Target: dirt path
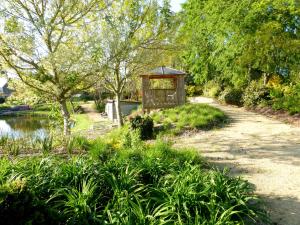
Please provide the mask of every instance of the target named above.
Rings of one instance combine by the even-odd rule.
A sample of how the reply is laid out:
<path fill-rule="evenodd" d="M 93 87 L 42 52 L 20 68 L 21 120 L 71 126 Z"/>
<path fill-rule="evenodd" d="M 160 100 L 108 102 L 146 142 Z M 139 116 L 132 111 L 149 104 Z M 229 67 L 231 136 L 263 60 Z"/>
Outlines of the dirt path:
<path fill-rule="evenodd" d="M 89 119 L 93 121 L 93 124 L 91 128 L 85 132 L 85 135 L 89 136 L 91 138 L 95 138 L 99 136 L 103 135 L 112 130 L 116 125 L 111 122 L 107 117 L 103 117 L 100 113 L 96 111 L 93 106 L 93 103 L 88 102 L 80 106 L 83 108 L 84 112 L 89 118 Z"/>
<path fill-rule="evenodd" d="M 191 102 L 206 103 L 221 109 L 232 119 L 232 122 L 225 128 L 197 134 L 194 136 L 180 138 L 175 144 L 176 146 L 193 147 L 198 150 L 211 162 L 215 164 L 219 167 L 230 167 L 232 175 L 240 175 L 256 186 L 256 194 L 262 195 L 265 200 L 272 220 L 274 224 L 283 225 L 300 225 L 300 128 L 291 126 L 255 113 L 249 112 L 241 108 L 220 105 L 216 103 L 211 99 L 202 97 L 192 98 Z"/>

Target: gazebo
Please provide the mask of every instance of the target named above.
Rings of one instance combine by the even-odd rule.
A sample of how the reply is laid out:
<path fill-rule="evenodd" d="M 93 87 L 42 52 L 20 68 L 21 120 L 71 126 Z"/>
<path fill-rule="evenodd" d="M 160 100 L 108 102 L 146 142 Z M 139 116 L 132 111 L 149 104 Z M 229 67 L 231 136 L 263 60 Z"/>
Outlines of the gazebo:
<path fill-rule="evenodd" d="M 152 109 L 164 108 L 168 108 L 184 104 L 185 102 L 185 97 L 184 78 L 186 73 L 178 70 L 162 66 L 156 68 L 152 70 L 146 74 L 141 75 L 142 81 L 142 98 L 143 112 L 147 111 L 148 113 Z"/>

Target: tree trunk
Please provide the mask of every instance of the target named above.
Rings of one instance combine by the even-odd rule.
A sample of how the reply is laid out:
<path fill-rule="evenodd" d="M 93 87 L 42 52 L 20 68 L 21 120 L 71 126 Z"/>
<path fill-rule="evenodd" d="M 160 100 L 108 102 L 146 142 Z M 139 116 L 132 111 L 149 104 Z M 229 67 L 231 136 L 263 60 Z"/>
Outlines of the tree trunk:
<path fill-rule="evenodd" d="M 264 86 L 266 86 L 269 80 L 269 74 L 268 73 L 264 73 Z"/>
<path fill-rule="evenodd" d="M 70 135 L 70 121 L 69 123 L 70 116 L 67 106 L 66 100 L 61 100 L 63 101 L 60 101 L 61 110 L 63 118 L 64 124 L 63 122 L 64 126 L 64 127 L 63 131 L 65 136 Z"/>
<path fill-rule="evenodd" d="M 123 121 L 121 109 L 121 105 L 120 101 L 121 95 L 120 93 L 116 93 L 116 99 L 115 104 L 116 108 L 117 120 L 118 126 L 121 127 L 123 126 Z"/>

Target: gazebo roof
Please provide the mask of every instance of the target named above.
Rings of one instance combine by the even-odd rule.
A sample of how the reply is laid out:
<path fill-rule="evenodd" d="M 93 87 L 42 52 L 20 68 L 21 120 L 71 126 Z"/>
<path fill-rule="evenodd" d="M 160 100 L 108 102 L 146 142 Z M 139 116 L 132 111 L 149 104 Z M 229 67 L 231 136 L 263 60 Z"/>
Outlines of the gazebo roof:
<path fill-rule="evenodd" d="M 181 76 L 186 74 L 185 72 L 171 68 L 163 66 L 159 66 L 161 67 L 158 67 L 150 71 L 146 74 L 140 75 L 143 76 L 161 76 L 176 75 L 180 76 L 181 74 Z"/>

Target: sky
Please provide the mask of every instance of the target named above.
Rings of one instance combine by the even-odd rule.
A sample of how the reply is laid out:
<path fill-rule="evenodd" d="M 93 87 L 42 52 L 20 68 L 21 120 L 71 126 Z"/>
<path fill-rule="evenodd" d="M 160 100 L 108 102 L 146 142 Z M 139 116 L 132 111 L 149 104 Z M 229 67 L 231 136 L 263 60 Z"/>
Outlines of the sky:
<path fill-rule="evenodd" d="M 171 0 L 171 4 L 172 8 L 173 11 L 177 12 L 181 10 L 181 4 L 185 2 L 187 0 Z"/>

